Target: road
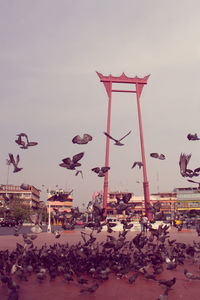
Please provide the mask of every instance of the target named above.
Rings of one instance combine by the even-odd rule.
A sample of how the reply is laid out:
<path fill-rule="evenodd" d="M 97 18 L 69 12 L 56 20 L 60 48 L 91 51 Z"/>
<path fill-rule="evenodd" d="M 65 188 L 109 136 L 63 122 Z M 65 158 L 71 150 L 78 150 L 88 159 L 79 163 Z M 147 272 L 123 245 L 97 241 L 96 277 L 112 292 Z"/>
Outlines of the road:
<path fill-rule="evenodd" d="M 13 235 L 15 231 L 15 227 L 0 227 L 0 236 L 2 236 Z M 31 230 L 32 226 L 30 225 L 23 225 L 19 232 L 20 234 L 27 233 L 32 233 Z M 59 225 L 52 225 L 51 228 L 52 232 L 54 230 L 60 230 L 61 228 L 61 226 Z M 45 225 L 43 226 L 42 227 L 43 232 L 47 232 L 47 225 Z"/>

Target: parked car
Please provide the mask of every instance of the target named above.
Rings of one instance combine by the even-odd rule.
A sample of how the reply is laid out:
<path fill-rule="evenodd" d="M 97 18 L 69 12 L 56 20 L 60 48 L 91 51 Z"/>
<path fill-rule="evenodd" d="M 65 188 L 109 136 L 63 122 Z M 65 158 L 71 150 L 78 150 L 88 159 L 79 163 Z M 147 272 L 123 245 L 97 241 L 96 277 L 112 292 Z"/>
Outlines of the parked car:
<path fill-rule="evenodd" d="M 15 220 L 10 219 L 8 220 L 4 220 L 0 222 L 0 226 L 3 227 L 13 227 L 18 224 L 17 223 Z"/>
<path fill-rule="evenodd" d="M 81 220 L 77 220 L 76 225 L 82 226 L 83 224 L 84 226 L 84 222 Z"/>

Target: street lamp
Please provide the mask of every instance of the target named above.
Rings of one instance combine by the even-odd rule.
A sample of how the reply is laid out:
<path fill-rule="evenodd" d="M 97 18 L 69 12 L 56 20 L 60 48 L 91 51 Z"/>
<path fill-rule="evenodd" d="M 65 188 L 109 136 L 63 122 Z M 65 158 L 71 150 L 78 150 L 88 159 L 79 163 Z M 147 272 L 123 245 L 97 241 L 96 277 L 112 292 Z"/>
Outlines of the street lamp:
<path fill-rule="evenodd" d="M 48 221 L 47 232 L 50 233 L 51 233 L 51 205 L 49 201 L 48 202 L 48 197 L 47 195 L 48 207 Z M 46 190 L 48 196 L 50 190 L 49 189 L 49 188 Z M 45 187 L 44 183 L 42 186 L 43 187 Z"/>
<path fill-rule="evenodd" d="M 8 193 L 8 186 L 9 172 L 9 168 L 11 164 L 11 161 L 7 159 L 6 158 L 6 163 L 8 167 L 7 172 L 6 184 L 5 189 L 5 195 L 3 209 L 4 207 L 4 219 L 5 221 L 8 210 L 7 204 L 9 203 L 9 197 L 7 191 Z"/>
<path fill-rule="evenodd" d="M 51 230 L 51 207 L 50 200 L 49 202 L 47 198 L 48 203 L 48 207 L 49 211 L 48 216 L 48 223 L 47 232 L 49 233 L 53 232 Z M 52 193 L 53 192 L 53 194 L 56 194 L 57 191 L 55 190 L 56 191 L 51 191 L 50 190 L 48 187 L 47 191 L 48 195 L 49 193 L 52 194 Z M 55 186 L 58 187 L 58 185 Z"/>
<path fill-rule="evenodd" d="M 51 233 L 51 205 L 49 201 L 48 206 L 49 211 L 48 218 L 48 223 L 47 232 L 50 233 Z"/>

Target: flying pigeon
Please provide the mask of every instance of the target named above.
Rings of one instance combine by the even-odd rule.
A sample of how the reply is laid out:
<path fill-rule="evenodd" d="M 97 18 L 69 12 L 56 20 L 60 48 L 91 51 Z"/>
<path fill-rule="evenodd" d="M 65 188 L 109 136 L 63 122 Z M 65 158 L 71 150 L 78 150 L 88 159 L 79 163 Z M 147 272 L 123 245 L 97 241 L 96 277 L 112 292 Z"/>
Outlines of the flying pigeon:
<path fill-rule="evenodd" d="M 27 136 L 25 133 L 21 133 L 17 135 L 19 137 L 14 141 L 20 146 L 22 147 L 19 147 L 25 149 L 29 148 L 27 147 L 25 141 L 21 138 L 24 137 L 26 138 L 26 141 L 28 137 Z"/>
<path fill-rule="evenodd" d="M 28 147 L 37 145 L 39 143 L 35 142 L 30 142 L 27 134 L 23 133 L 17 134 L 18 137 L 17 140 L 14 141 L 19 145 L 21 149 L 28 149 Z M 25 138 L 25 140 L 22 139 Z"/>
<path fill-rule="evenodd" d="M 150 156 L 154 158 L 161 159 L 159 160 L 164 160 L 165 159 L 165 155 L 164 154 L 160 154 L 160 155 L 157 153 L 150 153 Z"/>
<path fill-rule="evenodd" d="M 197 134 L 198 133 L 193 134 L 189 133 L 187 136 L 188 140 L 197 141 L 195 140 L 200 140 L 200 139 Z"/>
<path fill-rule="evenodd" d="M 87 206 L 87 211 L 88 213 L 92 213 L 93 209 L 93 205 L 92 201 L 89 201 L 88 205 Z"/>
<path fill-rule="evenodd" d="M 188 154 L 188 155 L 184 153 L 181 153 L 180 155 L 179 164 L 180 168 L 180 172 L 183 177 L 187 176 L 186 175 L 187 166 L 190 160 L 192 154 Z"/>
<path fill-rule="evenodd" d="M 75 174 L 76 177 L 78 174 L 81 174 L 82 179 L 83 178 L 83 174 L 82 170 L 77 170 Z"/>
<path fill-rule="evenodd" d="M 59 164 L 59 166 L 64 167 L 71 170 L 75 170 L 76 167 L 81 166 L 81 163 L 77 162 L 84 156 L 84 152 L 80 152 L 82 153 L 79 153 L 75 155 L 74 155 L 72 159 L 68 157 L 63 159 L 63 161 L 62 159 L 63 163 Z"/>
<path fill-rule="evenodd" d="M 21 189 L 26 190 L 30 190 L 30 188 L 31 188 L 29 184 L 25 184 L 23 182 L 20 186 Z"/>
<path fill-rule="evenodd" d="M 74 144 L 86 144 L 90 141 L 92 140 L 92 136 L 88 134 L 84 133 L 86 134 L 83 134 L 83 138 L 82 138 L 78 135 L 73 138 L 72 141 Z"/>
<path fill-rule="evenodd" d="M 137 164 L 140 170 L 143 165 L 143 163 L 139 161 L 135 161 L 137 162 L 134 162 L 132 168 L 134 168 Z"/>
<path fill-rule="evenodd" d="M 9 161 L 12 165 L 13 163 L 14 168 L 13 173 L 15 173 L 20 171 L 24 168 L 19 168 L 18 165 L 20 160 L 19 153 L 16 157 L 16 161 L 14 158 L 13 154 L 9 153 L 10 160 Z"/>
<path fill-rule="evenodd" d="M 104 132 L 105 135 L 111 139 L 115 141 L 115 143 L 114 144 L 118 146 L 122 146 L 125 144 L 121 143 L 121 139 L 122 140 L 132 132 L 130 130 L 126 135 L 119 139 L 116 139 L 109 135 L 108 133 Z"/>
<path fill-rule="evenodd" d="M 199 185 L 198 187 L 200 188 L 200 182 L 198 182 L 188 179 L 188 183 L 189 182 L 195 183 Z"/>
<path fill-rule="evenodd" d="M 109 172 L 107 171 L 111 168 L 109 167 L 100 167 L 102 168 L 98 167 L 94 167 L 96 168 L 92 168 L 91 170 L 96 173 L 97 173 L 99 177 L 104 177 L 106 172 Z"/>
<path fill-rule="evenodd" d="M 199 175 L 199 170 L 200 168 L 197 168 L 193 170 L 189 169 L 186 169 L 186 170 L 183 177 L 190 177 L 190 178 L 199 176 L 200 174 Z"/>

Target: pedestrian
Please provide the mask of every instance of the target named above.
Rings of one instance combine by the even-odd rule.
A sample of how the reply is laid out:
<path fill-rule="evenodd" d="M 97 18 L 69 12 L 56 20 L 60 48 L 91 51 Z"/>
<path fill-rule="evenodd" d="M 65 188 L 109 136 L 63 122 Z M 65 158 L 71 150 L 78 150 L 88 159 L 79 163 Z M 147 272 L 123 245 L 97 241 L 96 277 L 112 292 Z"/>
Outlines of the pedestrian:
<path fill-rule="evenodd" d="M 148 219 L 144 213 L 142 216 L 141 214 L 140 222 L 139 220 L 141 227 L 141 232 L 147 232 L 148 223 Z"/>
<path fill-rule="evenodd" d="M 148 219 L 146 215 L 143 216 L 144 232 L 147 232 L 148 226 Z"/>
<path fill-rule="evenodd" d="M 199 237 L 200 235 L 200 224 L 199 220 L 197 220 L 196 225 L 196 231 L 198 235 Z"/>
<path fill-rule="evenodd" d="M 139 221 L 141 228 L 141 232 L 144 232 L 144 227 L 143 220 L 143 216 L 141 214 Z"/>

